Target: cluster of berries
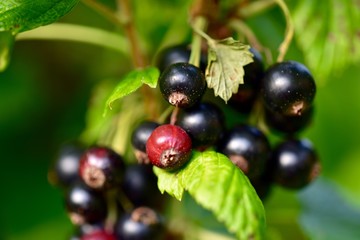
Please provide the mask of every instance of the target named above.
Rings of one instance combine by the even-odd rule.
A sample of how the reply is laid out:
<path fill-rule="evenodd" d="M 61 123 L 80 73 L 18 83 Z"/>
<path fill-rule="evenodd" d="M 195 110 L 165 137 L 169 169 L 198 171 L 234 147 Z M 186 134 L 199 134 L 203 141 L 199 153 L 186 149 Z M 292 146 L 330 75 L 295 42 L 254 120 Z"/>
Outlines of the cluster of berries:
<path fill-rule="evenodd" d="M 240 85 L 237 93 L 232 96 L 228 105 L 240 114 L 254 115 L 254 109 L 259 107 L 262 118 L 270 130 L 283 134 L 282 142 L 272 147 L 267 135 L 257 126 L 240 121 L 232 127 L 227 126 L 226 114 L 222 110 L 224 102 L 202 100 L 208 90 L 204 72 L 204 62 L 199 68 L 189 63 L 190 50 L 184 45 L 168 48 L 162 51 L 158 58 L 158 66 L 161 72 L 158 83 L 159 88 L 165 100 L 175 108 L 165 123 L 146 121 L 139 124 L 132 132 L 131 143 L 138 163 L 126 164 L 123 157 L 108 147 L 102 146 L 93 146 L 85 149 L 74 145 L 64 147 L 57 158 L 52 173 L 52 181 L 64 190 L 65 205 L 71 221 L 77 228 L 77 232 L 71 239 L 91 240 L 138 239 L 172 239 L 161 215 L 166 199 L 157 189 L 157 179 L 152 170 L 152 165 L 171 171 L 175 171 L 183 167 L 190 160 L 193 150 L 201 151 L 212 149 L 225 155 L 248 177 L 261 199 L 265 198 L 274 183 L 289 189 L 300 189 L 307 185 L 317 176 L 320 164 L 316 152 L 308 140 L 299 139 L 297 134 L 307 126 L 311 120 L 313 111 L 312 105 L 316 90 L 314 79 L 304 65 L 294 61 L 285 61 L 271 66 L 265 71 L 261 56 L 255 49 L 251 49 L 255 61 L 245 66 L 244 84 Z"/>

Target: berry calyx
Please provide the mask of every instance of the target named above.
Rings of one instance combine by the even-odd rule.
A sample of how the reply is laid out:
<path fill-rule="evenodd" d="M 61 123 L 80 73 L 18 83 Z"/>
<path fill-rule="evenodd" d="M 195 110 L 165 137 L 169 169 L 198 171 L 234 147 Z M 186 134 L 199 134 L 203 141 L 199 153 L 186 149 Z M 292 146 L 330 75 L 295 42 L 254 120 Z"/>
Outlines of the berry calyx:
<path fill-rule="evenodd" d="M 316 87 L 314 79 L 308 69 L 301 63 L 294 61 L 286 61 L 284 62 L 278 63 L 269 68 L 266 72 L 262 82 L 262 96 L 265 106 L 271 111 L 286 115 L 300 115 L 311 106 L 316 92 Z"/>
<path fill-rule="evenodd" d="M 191 64 L 187 63 L 175 63 L 166 68 L 162 73 L 159 78 L 159 84 L 160 90 L 164 98 L 172 105 L 182 108 L 190 107 L 200 100 L 204 93 L 206 89 L 206 82 L 205 77 L 201 70 L 197 67 Z"/>
<path fill-rule="evenodd" d="M 304 187 L 314 180 L 319 174 L 320 170 L 320 164 L 316 153 L 313 147 L 309 141 L 305 140 L 289 139 L 279 144 L 274 150 L 270 160 L 272 168 L 272 175 L 275 183 L 286 188 L 293 189 L 300 189 Z"/>
<path fill-rule="evenodd" d="M 191 155 L 192 145 L 191 139 L 187 133 L 181 127 L 169 124 L 165 124 L 160 126 L 153 131 L 148 140 L 146 146 L 146 151 L 148 155 L 150 162 L 157 167 L 169 170 L 174 170 L 179 168 L 185 164 L 189 160 Z"/>
<path fill-rule="evenodd" d="M 108 189 L 113 188 L 120 185 L 125 168 L 124 162 L 121 156 L 111 149 L 107 147 L 99 146 L 95 146 L 86 150 L 81 158 L 80 163 L 79 173 L 81 177 L 86 184 L 92 188 L 97 189 Z"/>

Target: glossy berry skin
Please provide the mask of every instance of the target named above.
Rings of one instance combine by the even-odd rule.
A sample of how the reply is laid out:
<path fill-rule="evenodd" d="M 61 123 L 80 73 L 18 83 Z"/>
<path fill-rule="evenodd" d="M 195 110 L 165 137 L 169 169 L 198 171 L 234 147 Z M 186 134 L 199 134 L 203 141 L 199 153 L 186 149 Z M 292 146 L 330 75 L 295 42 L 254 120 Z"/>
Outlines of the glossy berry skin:
<path fill-rule="evenodd" d="M 218 144 L 217 150 L 222 153 L 229 157 L 230 160 L 237 166 L 251 179 L 259 177 L 264 171 L 267 163 L 270 152 L 270 146 L 269 142 L 267 138 L 260 130 L 255 127 L 248 125 L 240 125 L 234 127 L 228 131 Z"/>
<path fill-rule="evenodd" d="M 190 159 L 192 147 L 191 139 L 187 133 L 181 128 L 177 126 L 169 124 L 164 124 L 155 129 L 147 141 L 146 148 L 149 159 L 152 164 L 160 168 L 168 170 L 174 170 L 179 168 L 182 166 Z"/>
<path fill-rule="evenodd" d="M 202 150 L 208 147 L 214 145 L 218 141 L 222 134 L 224 129 L 224 115 L 222 111 L 214 104 L 209 102 L 201 102 L 191 107 L 180 111 L 175 124 L 179 126 L 187 132 L 192 140 L 192 144 L 193 148 L 197 148 L 198 150 Z"/>
<path fill-rule="evenodd" d="M 262 82 L 262 96 L 264 104 L 270 111 L 279 113 L 283 115 L 300 115 L 311 106 L 316 92 L 316 87 L 314 79 L 308 69 L 301 63 L 294 61 L 287 61 L 278 63 L 269 68 L 266 72 Z"/>
<path fill-rule="evenodd" d="M 301 189 L 307 185 L 318 175 L 320 170 L 320 166 L 317 155 L 314 149 L 309 141 L 305 140 L 289 139 L 279 144 L 274 150 L 270 160 L 272 168 L 272 175 L 275 183 L 283 187 L 291 189 Z"/>
<path fill-rule="evenodd" d="M 82 225 L 88 223 L 97 223 L 105 220 L 108 211 L 105 198 L 102 193 L 90 188 L 81 182 L 75 184 L 69 188 L 65 195 L 65 205 L 70 218 L 71 222 L 76 225 Z"/>
<path fill-rule="evenodd" d="M 134 149 L 134 152 L 137 159 L 139 163 L 143 163 L 148 164 L 149 160 L 146 153 L 146 143 L 147 141 L 154 129 L 158 127 L 159 125 L 158 123 L 151 121 L 145 121 L 141 123 L 134 129 L 134 130 L 131 136 L 131 142 Z"/>
<path fill-rule="evenodd" d="M 166 68 L 162 73 L 159 78 L 158 82 L 160 90 L 164 98 L 172 105 L 182 108 L 190 107 L 200 100 L 204 93 L 206 89 L 206 82 L 205 77 L 201 70 L 197 67 L 191 64 L 187 63 L 175 63 Z"/>
<path fill-rule="evenodd" d="M 113 150 L 107 147 L 101 146 L 95 146 L 86 150 L 82 156 L 80 162 L 79 173 L 82 179 L 86 184 L 92 188 L 101 190 L 113 188 L 120 186 L 125 169 L 125 165 L 122 157 Z"/>
<path fill-rule="evenodd" d="M 83 154 L 84 150 L 81 146 L 77 144 L 69 143 L 70 144 L 63 145 L 60 149 L 55 161 L 53 169 L 49 174 L 55 173 L 49 176 L 51 181 L 56 185 L 64 188 L 68 187 L 72 184 L 80 179 L 78 172 L 79 172 L 79 164 L 82 153 Z M 51 179 L 52 175 L 55 178 Z"/>
<path fill-rule="evenodd" d="M 270 127 L 271 130 L 276 133 L 288 135 L 293 135 L 299 132 L 300 132 L 310 125 L 311 121 L 313 117 L 314 110 L 314 106 L 312 106 L 307 109 L 303 111 L 301 115 L 290 116 L 272 112 L 266 109 L 265 110 L 264 118 L 267 126 Z"/>
<path fill-rule="evenodd" d="M 229 101 L 229 105 L 239 112 L 246 114 L 250 113 L 251 110 L 260 90 L 261 85 L 261 81 L 264 75 L 265 70 L 264 67 L 264 63 L 261 55 L 255 48 L 250 48 L 250 52 L 253 53 L 253 62 L 250 63 L 244 66 L 244 73 L 245 71 L 244 79 L 244 83 L 239 85 L 238 92 L 232 95 Z"/>
<path fill-rule="evenodd" d="M 163 221 L 160 215 L 155 211 L 150 208 L 144 207 L 135 208 L 135 209 L 129 213 L 125 214 L 119 219 L 115 225 L 115 233 L 118 239 L 125 240 L 163 240 L 165 233 L 165 229 Z"/>
<path fill-rule="evenodd" d="M 133 165 L 128 165 L 124 175 L 124 179 L 122 185 L 122 189 L 127 198 L 137 207 L 142 206 L 146 206 L 151 207 L 157 209 L 161 208 L 164 198 L 158 189 L 157 184 L 157 178 L 153 172 L 153 165 L 143 164 L 131 164 Z"/>

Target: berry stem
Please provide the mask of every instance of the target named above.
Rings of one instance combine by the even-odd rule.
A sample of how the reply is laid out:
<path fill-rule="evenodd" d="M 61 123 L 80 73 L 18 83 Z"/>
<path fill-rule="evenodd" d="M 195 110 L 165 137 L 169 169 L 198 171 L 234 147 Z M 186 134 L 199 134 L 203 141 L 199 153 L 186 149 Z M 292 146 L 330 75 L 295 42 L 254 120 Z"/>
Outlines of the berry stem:
<path fill-rule="evenodd" d="M 252 1 L 249 3 L 247 2 L 245 6 L 242 6 L 238 9 L 237 14 L 241 19 L 252 17 L 263 12 L 276 5 L 276 0 L 260 0 L 258 1 Z"/>
<path fill-rule="evenodd" d="M 291 43 L 294 33 L 294 27 L 293 22 L 291 18 L 290 12 L 284 0 L 275 0 L 283 12 L 286 22 L 285 36 L 283 42 L 280 44 L 279 49 L 279 54 L 277 60 L 277 62 L 281 62 L 285 59 L 284 58 L 289 46 Z"/>
<path fill-rule="evenodd" d="M 197 33 L 198 31 L 203 32 L 204 32 L 207 27 L 207 21 L 205 17 L 201 16 L 197 16 L 194 21 L 193 28 L 194 29 L 192 42 L 191 49 L 191 53 L 189 61 L 189 63 L 198 67 L 200 66 L 201 50 L 202 40 L 202 36 Z M 196 28 L 196 32 L 195 30 Z"/>
<path fill-rule="evenodd" d="M 178 115 L 180 109 L 179 107 L 175 107 L 172 112 L 170 120 L 170 124 L 175 125 L 177 119 L 177 115 Z"/>

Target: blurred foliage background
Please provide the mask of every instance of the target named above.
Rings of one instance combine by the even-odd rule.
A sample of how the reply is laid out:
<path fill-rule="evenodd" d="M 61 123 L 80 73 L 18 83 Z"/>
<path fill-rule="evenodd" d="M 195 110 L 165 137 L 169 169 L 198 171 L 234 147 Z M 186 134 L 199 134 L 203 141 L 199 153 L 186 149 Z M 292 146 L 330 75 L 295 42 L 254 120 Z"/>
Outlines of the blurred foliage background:
<path fill-rule="evenodd" d="M 128 57 L 111 50 L 79 43 L 52 41 L 27 40 L 15 42 L 10 65 L 4 72 L 0 73 L 0 133 L 1 163 L 0 186 L 2 190 L 0 201 L 0 239 L 13 240 L 66 239 L 73 229 L 64 211 L 61 192 L 48 184 L 47 173 L 50 165 L 61 143 L 78 137 L 85 127 L 85 116 L 93 87 L 103 79 L 119 77 L 131 68 Z M 347 64 L 340 69 L 336 69 L 325 76 L 315 75 L 318 85 L 314 122 L 302 135 L 312 140 L 319 153 L 323 167 L 321 177 L 311 186 L 299 192 L 288 191 L 275 187 L 270 197 L 265 203 L 268 222 L 269 239 L 358 239 L 360 235 L 360 186 L 358 177 L 360 172 L 360 80 L 360 68 L 358 64 Z M 187 1 L 146 0 L 134 2 L 139 32 L 146 41 L 146 48 L 150 56 L 154 54 L 177 10 L 183 8 Z M 260 15 L 247 20 L 262 43 L 271 49 L 275 57 L 283 35 L 285 21 L 280 9 L 274 7 Z M 62 18 L 61 22 L 75 23 L 105 29 L 112 31 L 114 27 L 96 12 L 79 3 L 71 13 Z M 298 41 L 293 41 L 286 58 L 304 62 L 309 52 L 303 51 Z M 180 23 L 179 31 L 187 31 L 188 27 L 186 17 Z M 113 7 L 114 2 L 110 0 L 103 0 L 109 7 Z M 342 52 L 342 58 L 349 57 L 353 52 Z M 185 39 L 173 38 L 174 43 Z M 359 6 L 354 5 L 355 11 L 359 11 Z M 315 73 L 317 69 L 309 69 Z M 358 34 L 356 41 L 360 41 Z"/>

